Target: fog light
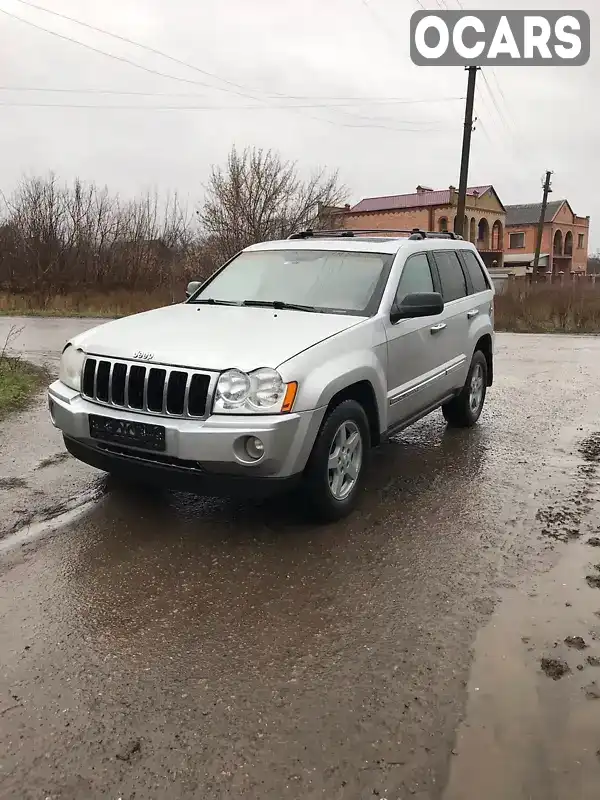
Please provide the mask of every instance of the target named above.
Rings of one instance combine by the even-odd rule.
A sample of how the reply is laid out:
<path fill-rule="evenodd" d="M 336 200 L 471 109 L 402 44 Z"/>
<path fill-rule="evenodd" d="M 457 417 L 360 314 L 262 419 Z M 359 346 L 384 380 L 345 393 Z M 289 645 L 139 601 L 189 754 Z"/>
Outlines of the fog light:
<path fill-rule="evenodd" d="M 55 404 L 54 402 L 50 397 L 48 403 L 49 407 L 49 411 L 52 423 L 55 424 Z"/>
<path fill-rule="evenodd" d="M 248 456 L 253 460 L 258 460 L 263 456 L 264 452 L 264 444 L 259 438 L 255 437 L 248 437 L 245 443 L 245 448 Z"/>

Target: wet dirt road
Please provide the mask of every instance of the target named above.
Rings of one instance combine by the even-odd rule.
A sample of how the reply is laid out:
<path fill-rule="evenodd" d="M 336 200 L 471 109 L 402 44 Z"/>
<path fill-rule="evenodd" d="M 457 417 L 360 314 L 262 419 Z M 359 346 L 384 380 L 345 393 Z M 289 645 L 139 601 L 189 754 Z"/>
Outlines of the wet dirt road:
<path fill-rule="evenodd" d="M 51 520 L 61 521 L 65 513 L 76 510 L 103 493 L 104 487 L 98 472 L 72 459 L 65 450 L 60 432 L 48 424 L 48 413 L 45 394 L 43 391 L 38 402 L 0 422 L 0 553 L 2 548 L 2 540 L 7 534 L 35 532 L 40 524 L 46 527 Z M 0 350 L 9 337 L 10 354 L 22 357 L 46 369 L 53 380 L 58 376 L 60 354 L 67 339 L 98 324 L 98 320 L 18 317 L 0 317 Z"/>
<path fill-rule="evenodd" d="M 313 529 L 288 505 L 235 504 L 178 495 L 132 494 L 111 486 L 75 520 L 54 529 L 22 526 L 0 541 L 0 798 L 123 798 L 321 798 L 350 800 L 375 797 L 456 800 L 555 800 L 600 797 L 600 617 L 600 548 L 592 546 L 599 531 L 600 424 L 597 417 L 599 338 L 497 336 L 497 378 L 480 425 L 470 432 L 448 432 L 438 413 L 379 450 L 359 511 L 344 523 Z M 65 461 L 79 487 L 89 487 L 92 475 Z M 28 353 L 36 350 L 35 330 L 29 331 Z M 1 429 L 4 450 L 12 420 Z"/>

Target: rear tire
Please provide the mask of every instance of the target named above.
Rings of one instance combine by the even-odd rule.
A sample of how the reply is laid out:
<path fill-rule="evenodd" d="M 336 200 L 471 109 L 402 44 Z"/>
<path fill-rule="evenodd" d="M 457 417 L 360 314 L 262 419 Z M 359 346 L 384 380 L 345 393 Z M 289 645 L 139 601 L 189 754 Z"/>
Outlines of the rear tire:
<path fill-rule="evenodd" d="M 477 350 L 474 354 L 464 387 L 458 395 L 442 407 L 443 414 L 449 426 L 457 428 L 466 428 L 474 426 L 480 417 L 486 397 L 488 368 L 485 356 L 481 351 Z"/>
<path fill-rule="evenodd" d="M 318 521 L 329 522 L 341 519 L 349 514 L 355 506 L 358 494 L 363 482 L 371 446 L 369 424 L 364 408 L 356 400 L 346 400 L 331 410 L 326 417 L 317 436 L 305 470 L 303 488 L 303 494 L 314 516 Z"/>

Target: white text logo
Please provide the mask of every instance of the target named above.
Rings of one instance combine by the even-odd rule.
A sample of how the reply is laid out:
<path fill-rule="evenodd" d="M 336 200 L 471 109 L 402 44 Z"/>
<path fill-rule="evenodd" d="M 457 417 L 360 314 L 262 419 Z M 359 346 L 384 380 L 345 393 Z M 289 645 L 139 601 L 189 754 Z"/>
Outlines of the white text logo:
<path fill-rule="evenodd" d="M 557 11 L 516 11 L 504 12 L 496 11 L 462 12 L 456 11 L 438 12 L 418 11 L 411 18 L 411 58 L 414 63 L 421 66 L 428 65 L 454 66 L 561 65 L 579 66 L 587 63 L 590 53 L 590 18 L 584 11 L 561 12 Z"/>

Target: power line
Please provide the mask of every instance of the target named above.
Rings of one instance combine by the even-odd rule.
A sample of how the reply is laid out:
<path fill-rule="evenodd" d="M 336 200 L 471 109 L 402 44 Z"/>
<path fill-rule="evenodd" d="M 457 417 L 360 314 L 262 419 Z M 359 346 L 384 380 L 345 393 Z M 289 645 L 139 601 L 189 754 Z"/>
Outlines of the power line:
<path fill-rule="evenodd" d="M 261 92 L 221 77 L 197 66 L 184 61 L 153 47 L 120 35 L 59 12 L 40 6 L 27 0 L 15 0 L 23 5 L 54 16 L 134 46 L 142 49 L 166 59 L 174 63 L 200 73 L 215 80 L 217 80 L 239 90 L 254 93 L 261 93 Z M 218 90 L 219 87 L 212 87 Z"/>
<path fill-rule="evenodd" d="M 60 103 L 21 103 L 0 101 L 0 106 L 6 106 L 14 108 L 75 109 L 107 111 L 105 110 L 138 111 L 188 111 L 205 110 L 206 107 L 198 106 L 138 106 L 116 105 L 72 104 Z M 353 124 L 307 115 L 308 118 L 337 127 L 363 129 L 377 129 L 419 134 L 446 130 L 446 127 L 401 127 L 378 124 Z M 260 106 L 247 106 L 245 107 L 232 107 L 236 110 L 240 109 L 253 110 L 266 110 Z M 290 110 L 286 107 L 272 106 L 270 110 Z M 229 107 L 207 107 L 214 110 L 229 110 Z M 419 124 L 407 120 L 407 124 Z"/>
<path fill-rule="evenodd" d="M 116 109 L 179 110 L 285 110 L 321 108 L 328 110 L 333 110 L 358 106 L 354 97 L 350 102 L 322 103 L 269 104 L 264 102 L 260 105 L 218 105 L 212 104 L 188 106 L 183 105 L 167 106 L 138 106 L 73 103 L 10 102 L 0 102 L 0 104 L 13 107 L 66 108 L 104 108 L 110 110 Z M 189 93 L 164 93 L 100 89 L 82 90 L 70 88 L 10 87 L 0 86 L 0 91 L 42 93 L 90 94 L 94 96 L 124 96 L 178 98 L 191 100 L 205 97 L 205 95 Z M 394 122 L 410 124 L 417 126 L 425 124 L 440 124 L 444 120 L 398 120 L 391 117 L 377 117 L 353 113 L 349 117 L 359 120 L 367 120 L 371 122 Z M 432 101 L 401 99 L 379 100 L 367 99 L 361 106 L 401 105 L 428 102 Z M 439 103 L 464 99 L 462 98 L 439 98 Z M 327 118 L 320 121 L 330 122 Z"/>
<path fill-rule="evenodd" d="M 248 99 L 264 104 L 265 100 L 246 93 L 214 86 L 200 81 L 168 74 L 145 66 L 125 57 L 116 55 L 87 44 L 79 40 L 51 30 L 4 10 L 0 8 L 0 12 L 29 26 L 62 40 L 71 42 L 91 51 L 100 54 L 117 61 L 127 64 L 150 74 L 188 84 L 197 85 L 231 94 L 239 95 Z M 309 118 L 330 124 L 339 125 L 343 127 L 368 127 L 363 125 L 354 125 L 338 123 L 329 119 L 316 117 Z M 354 115 L 348 112 L 339 112 L 352 119 Z M 284 95 L 275 95 L 270 98 L 277 97 L 289 99 Z M 288 110 L 295 112 L 296 108 L 289 106 Z M 300 114 L 306 115 L 299 109 Z M 376 127 L 385 128 L 381 125 Z M 38 107 L 45 107 L 40 104 Z"/>
<path fill-rule="evenodd" d="M 171 75 L 144 66 L 130 59 L 121 56 L 117 56 L 108 52 L 84 43 L 79 40 L 55 32 L 31 22 L 0 8 L 0 12 L 6 15 L 43 32 L 78 45 L 84 48 L 113 59 L 128 64 L 151 74 L 183 82 L 187 84 L 199 85 L 232 94 L 236 94 L 255 101 L 259 103 L 265 103 L 262 99 L 245 93 L 214 86 L 203 82 Z M 38 103 L 38 107 L 48 107 Z M 330 122 L 330 120 L 320 119 L 322 121 Z M 314 119 L 319 119 L 318 117 L 311 117 Z M 291 108 L 292 113 L 296 110 Z M 301 110 L 297 113 L 303 114 Z"/>
<path fill-rule="evenodd" d="M 339 122 L 339 121 L 315 117 L 308 117 L 320 122 L 324 122 L 335 127 L 362 129 L 375 129 L 417 134 L 446 131 L 447 127 L 442 126 L 426 128 L 402 128 L 379 124 L 355 124 Z"/>
<path fill-rule="evenodd" d="M 391 35 L 388 27 L 383 23 L 378 15 L 373 8 L 371 2 L 368 0 L 360 0 L 360 1 L 366 10 L 371 16 L 376 25 L 380 30 L 383 35 L 387 38 L 393 49 L 394 55 L 397 56 L 398 51 L 397 42 Z M 424 7 L 421 0 L 416 0 L 423 9 Z"/>
<path fill-rule="evenodd" d="M 481 105 L 490 116 L 493 117 L 493 111 L 490 106 L 479 85 L 476 91 L 476 95 L 477 99 Z M 495 133 L 498 133 L 499 138 L 503 145 L 505 145 L 505 140 L 499 134 L 499 128 L 497 124 L 492 126 Z M 504 129 L 502 133 L 506 136 Z"/>
<path fill-rule="evenodd" d="M 493 141 L 488 133 L 487 128 L 484 124 L 480 116 L 477 116 L 474 121 L 475 129 L 480 128 L 488 141 L 492 146 L 495 146 Z"/>
<path fill-rule="evenodd" d="M 23 5 L 65 20 L 147 51 L 179 65 L 192 70 L 245 92 L 273 97 L 302 100 L 313 99 L 309 96 L 297 95 L 288 95 L 275 92 L 271 93 L 256 89 L 230 80 L 175 57 L 163 51 L 140 42 L 107 30 L 62 13 L 40 6 L 27 0 L 15 0 Z M 361 0 L 370 13 L 377 19 L 379 19 L 366 0 Z M 227 91 L 222 88 L 208 84 L 198 83 L 201 85 L 221 91 Z M 162 75 L 177 80 L 187 80 L 176 76 Z M 352 99 L 354 98 L 316 98 L 319 99 Z M 32 25 L 26 20 L 12 15 L 17 19 Z M 86 46 L 76 40 L 69 40 Z M 133 63 L 138 66 L 135 61 L 126 63 Z M 420 0 L 416 0 L 421 5 Z M 387 33 L 387 29 L 383 30 Z"/>
<path fill-rule="evenodd" d="M 322 104 L 318 103 L 305 106 L 293 105 L 289 108 L 302 107 L 339 107 L 371 105 L 410 105 L 414 104 L 455 102 L 464 100 L 464 97 L 445 97 L 424 99 L 396 98 L 392 97 L 386 98 L 358 97 L 329 97 L 325 96 L 319 97 L 286 96 L 281 99 L 292 100 L 309 99 L 340 102 L 335 104 L 328 102 Z M 0 86 L 0 91 L 19 92 L 61 93 L 76 94 L 107 95 L 115 95 L 149 97 L 170 97 L 193 98 L 203 98 L 207 95 L 194 93 L 152 92 L 89 88 L 81 89 L 70 87 L 42 87 L 20 86 Z"/>
<path fill-rule="evenodd" d="M 0 101 L 0 105 L 15 107 L 26 107 L 99 109 L 150 110 L 210 110 L 219 111 L 242 110 L 282 110 L 297 109 L 328 108 L 331 106 L 325 106 L 308 104 L 291 106 L 271 105 L 225 105 L 221 106 L 213 105 L 139 105 L 113 104 L 57 103 Z M 396 120 L 399 122 L 418 126 L 424 124 L 440 124 L 445 120 Z M 365 115 L 363 119 L 373 119 Z"/>
<path fill-rule="evenodd" d="M 497 124 L 487 124 L 482 117 L 479 109 L 484 108 L 485 112 L 491 116 L 493 113 L 485 100 L 484 95 L 478 89 L 477 94 L 478 105 L 477 112 L 477 122 L 486 138 L 495 150 L 496 155 L 502 158 L 504 167 L 511 175 L 517 181 L 522 179 L 522 175 L 517 170 L 515 166 L 517 160 L 515 150 L 514 140 L 508 136 L 505 130 Z M 494 139 L 490 135 L 490 130 L 494 131 Z"/>
<path fill-rule="evenodd" d="M 495 83 L 500 96 L 503 102 L 504 107 L 510 117 L 511 113 L 511 109 L 509 103 L 503 90 L 496 72 L 493 68 L 490 69 L 490 73 Z"/>
<path fill-rule="evenodd" d="M 503 112 L 498 103 L 493 92 L 490 84 L 486 77 L 485 72 L 482 71 L 482 75 L 484 79 L 485 84 L 491 99 L 498 114 L 502 122 L 508 131 L 512 133 L 512 131 Z"/>
<path fill-rule="evenodd" d="M 57 93 L 80 94 L 103 95 L 133 96 L 148 97 L 171 97 L 194 98 L 205 98 L 207 94 L 193 93 L 161 92 L 154 92 L 126 90 L 121 90 L 90 88 L 56 87 L 19 86 L 0 86 L 0 91 L 13 92 L 38 93 Z"/>
<path fill-rule="evenodd" d="M 478 119 L 483 130 L 484 124 L 480 111 L 482 107 L 491 118 L 493 114 L 479 86 L 478 85 L 476 93 L 476 98 L 478 102 L 476 111 Z M 498 140 L 501 141 L 503 147 L 507 147 L 505 139 L 500 136 L 497 125 L 492 125 L 495 134 L 498 134 Z M 503 130 L 504 137 L 506 135 Z M 497 141 L 494 145 L 497 146 Z"/>
<path fill-rule="evenodd" d="M 505 103 L 507 102 L 506 97 L 503 90 L 501 86 L 495 70 L 492 68 L 490 72 L 495 81 L 498 90 L 502 98 Z"/>
<path fill-rule="evenodd" d="M 65 41 L 68 41 L 93 52 L 100 54 L 112 59 L 129 65 L 153 75 L 194 85 L 199 85 L 207 88 L 216 89 L 220 91 L 236 94 L 252 99 L 258 99 L 253 96 L 211 85 L 204 82 L 172 75 L 145 66 L 125 57 L 113 54 L 73 38 L 46 28 L 5 10 L 0 8 L 0 13 L 19 21 L 29 26 Z"/>
<path fill-rule="evenodd" d="M 397 54 L 397 41 L 393 38 L 388 29 L 381 21 L 378 14 L 376 13 L 367 0 L 361 0 L 362 4 L 370 15 L 374 21 L 376 26 L 392 45 L 395 54 Z"/>

